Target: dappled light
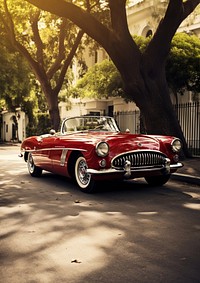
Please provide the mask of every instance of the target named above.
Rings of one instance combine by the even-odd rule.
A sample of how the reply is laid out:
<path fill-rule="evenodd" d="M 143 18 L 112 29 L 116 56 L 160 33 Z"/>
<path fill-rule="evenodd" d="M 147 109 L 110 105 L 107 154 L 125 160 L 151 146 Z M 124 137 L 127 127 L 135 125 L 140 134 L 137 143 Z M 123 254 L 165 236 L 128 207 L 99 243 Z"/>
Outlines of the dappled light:
<path fill-rule="evenodd" d="M 138 212 L 138 214 L 143 215 L 154 215 L 159 213 L 157 212 L 152 212 L 154 211 L 150 212 Z"/>
<path fill-rule="evenodd" d="M 198 203 L 185 203 L 183 206 L 190 209 L 196 210 L 200 210 L 200 204 Z"/>
<path fill-rule="evenodd" d="M 200 228 L 199 222 L 194 217 L 200 208 L 196 189 L 185 186 L 182 191 L 177 183 L 169 182 L 166 186 L 156 188 L 147 186 L 143 179 L 139 179 L 120 183 L 115 182 L 100 186 L 96 194 L 85 194 L 79 191 L 78 187 L 72 182 L 63 177 L 44 172 L 41 178 L 32 178 L 27 171 L 26 164 L 20 159 L 13 162 L 15 170 L 8 167 L 9 161 L 0 161 L 1 177 L 0 182 L 0 193 L 1 251 L 2 256 L 0 262 L 3 267 L 2 282 L 8 283 L 47 282 L 65 282 L 69 283 L 92 282 L 131 282 L 137 282 L 137 278 L 143 278 L 145 282 L 170 282 L 170 274 L 179 283 L 192 272 L 195 280 L 199 275 L 193 257 L 198 259 L 198 250 L 195 243 L 198 243 Z M 193 243 L 183 236 L 189 229 L 194 241 Z"/>

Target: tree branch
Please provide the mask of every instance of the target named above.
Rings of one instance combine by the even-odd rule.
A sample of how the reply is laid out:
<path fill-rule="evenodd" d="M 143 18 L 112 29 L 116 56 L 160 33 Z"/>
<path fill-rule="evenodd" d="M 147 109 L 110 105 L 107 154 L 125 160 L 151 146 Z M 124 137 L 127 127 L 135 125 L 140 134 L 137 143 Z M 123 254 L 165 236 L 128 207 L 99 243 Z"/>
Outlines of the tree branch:
<path fill-rule="evenodd" d="M 37 51 L 36 50 L 36 55 L 38 63 L 40 63 L 41 67 L 44 63 L 43 56 L 43 43 L 40 36 L 38 28 L 38 24 L 40 13 L 39 9 L 35 14 L 31 15 L 30 16 L 30 21 L 33 33 L 33 40 L 35 43 Z"/>
<path fill-rule="evenodd" d="M 189 0 L 185 2 L 182 1 L 184 0 L 170 0 L 164 17 L 161 21 L 158 27 L 156 32 L 153 37 L 146 51 L 146 55 L 147 54 L 149 58 L 152 58 L 151 62 L 152 67 L 155 63 L 155 61 L 161 62 L 160 63 L 160 67 L 164 63 L 167 56 L 170 50 L 171 42 L 171 41 L 177 30 L 179 26 L 182 22 L 196 7 L 200 2 L 200 0 Z M 162 48 L 159 47 L 162 45 Z"/>
<path fill-rule="evenodd" d="M 50 80 L 55 73 L 60 67 L 61 63 L 65 56 L 65 47 L 64 43 L 65 37 L 65 28 L 67 24 L 67 19 L 64 19 L 64 17 L 60 26 L 59 41 L 58 51 L 58 55 L 54 63 L 48 71 L 47 74 L 47 75 Z"/>
<path fill-rule="evenodd" d="M 125 36 L 124 35 L 124 32 L 126 35 L 128 31 L 129 34 L 127 19 L 126 10 L 126 0 L 109 0 L 109 2 L 111 18 L 112 27 L 115 32 L 116 33 L 121 37 Z"/>
<path fill-rule="evenodd" d="M 0 16 L 4 24 L 7 35 L 13 47 L 19 52 L 26 58 L 34 73 L 38 80 L 41 82 L 41 77 L 42 79 L 42 80 L 47 82 L 48 80 L 44 68 L 38 62 L 34 60 L 28 50 L 19 42 L 16 39 L 14 27 L 14 24 L 10 13 L 7 6 L 6 0 L 4 0 L 5 7 L 4 5 L 6 16 L 8 18 L 4 19 L 4 18 L 0 12 Z"/>
<path fill-rule="evenodd" d="M 78 33 L 78 34 L 72 48 L 71 49 L 69 54 L 64 62 L 63 68 L 62 69 L 58 80 L 56 86 L 54 90 L 57 93 L 59 93 L 60 90 L 63 84 L 63 83 L 65 76 L 66 73 L 69 66 L 70 65 L 75 54 L 79 45 L 84 33 L 81 29 Z"/>
<path fill-rule="evenodd" d="M 190 14 L 193 12 L 196 7 L 200 4 L 200 0 L 189 0 L 183 3 L 184 9 L 184 19 Z"/>
<path fill-rule="evenodd" d="M 126 69 L 127 61 L 134 63 L 135 68 L 137 68 L 140 51 L 136 44 L 133 40 L 129 32 L 127 24 L 127 20 L 125 14 L 125 0 L 117 0 L 117 4 L 115 0 L 109 0 L 110 8 L 114 9 L 112 16 L 113 23 L 113 27 L 118 31 L 118 35 L 115 30 L 111 30 L 104 25 L 90 13 L 82 9 L 74 4 L 67 2 L 64 0 L 25 0 L 40 8 L 49 12 L 55 14 L 60 17 L 68 18 L 70 20 L 80 28 L 103 47 L 109 55 L 115 64 L 120 61 L 120 64 L 124 70 Z M 122 19 L 118 16 L 116 6 L 118 3 L 122 9 L 122 12 L 119 13 L 123 15 Z M 91 9 L 88 6 L 85 8 Z M 120 66 L 118 64 L 117 68 Z M 121 58 L 119 61 L 118 58 Z"/>
<path fill-rule="evenodd" d="M 1 13 L 1 18 L 4 24 L 4 25 L 9 37 L 10 37 L 12 43 L 13 42 L 15 41 L 15 33 L 14 24 L 12 18 L 8 9 L 7 2 L 7 0 L 4 0 L 4 4 L 5 14 L 7 18 L 7 19 L 4 18 L 2 14 Z"/>
<path fill-rule="evenodd" d="M 41 65 L 31 57 L 31 55 L 25 47 L 21 44 L 15 40 L 14 44 L 13 45 L 16 49 L 17 50 L 26 58 L 34 73 L 37 78 L 40 82 L 43 81 L 48 81 L 45 71 Z"/>
<path fill-rule="evenodd" d="M 112 32 L 102 24 L 93 16 L 89 13 L 74 4 L 66 2 L 65 0 L 24 0 L 36 6 L 41 9 L 45 10 L 53 14 L 56 14 L 57 16 L 67 18 L 75 24 L 92 38 L 95 40 L 106 49 L 107 49 L 108 45 L 110 44 L 109 39 L 111 36 Z"/>

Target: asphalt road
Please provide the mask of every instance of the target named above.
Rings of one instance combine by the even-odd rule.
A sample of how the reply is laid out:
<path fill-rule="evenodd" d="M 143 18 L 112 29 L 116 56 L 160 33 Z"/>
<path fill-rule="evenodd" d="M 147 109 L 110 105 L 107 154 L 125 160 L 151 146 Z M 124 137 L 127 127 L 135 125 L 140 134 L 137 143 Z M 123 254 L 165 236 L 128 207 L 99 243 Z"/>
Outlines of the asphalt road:
<path fill-rule="evenodd" d="M 123 282 L 132 283 L 200 283 L 200 187 L 191 184 L 169 181 L 165 186 L 156 188 L 150 187 L 141 179 L 120 183 L 108 184 L 108 190 L 105 184 L 101 186 L 96 194 L 90 195 L 82 193 L 73 183 L 68 180 L 46 172 L 39 178 L 32 178 L 28 173 L 25 162 L 16 155 L 20 152 L 17 147 L 0 147 L 0 282 L 5 283 L 88 283 L 119 283 Z"/>

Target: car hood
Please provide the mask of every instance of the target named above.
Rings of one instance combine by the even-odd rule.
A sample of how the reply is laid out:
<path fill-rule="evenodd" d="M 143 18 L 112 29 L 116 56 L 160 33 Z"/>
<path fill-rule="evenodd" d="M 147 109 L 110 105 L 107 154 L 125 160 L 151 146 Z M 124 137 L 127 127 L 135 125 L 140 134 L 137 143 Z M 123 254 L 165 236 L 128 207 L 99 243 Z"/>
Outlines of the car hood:
<path fill-rule="evenodd" d="M 109 143 L 111 150 L 114 148 L 116 153 L 117 150 L 120 153 L 126 151 L 124 152 L 135 150 L 160 150 L 160 144 L 159 140 L 153 137 L 150 137 L 146 135 L 123 134 L 122 134 L 119 134 L 115 137 L 108 137 L 107 142 Z M 117 149 L 116 147 L 117 145 Z"/>
<path fill-rule="evenodd" d="M 104 141 L 108 143 L 110 148 L 110 151 L 115 151 L 115 155 L 118 151 L 120 153 L 125 151 L 138 150 L 146 149 L 155 150 L 160 150 L 160 141 L 156 137 L 145 135 L 139 135 L 127 133 L 108 133 L 104 132 L 99 133 L 95 132 L 90 132 L 88 133 L 78 133 L 61 137 L 61 139 L 66 140 L 64 139 L 69 140 L 76 142 L 81 142 L 83 143 L 96 145 L 99 142 Z"/>

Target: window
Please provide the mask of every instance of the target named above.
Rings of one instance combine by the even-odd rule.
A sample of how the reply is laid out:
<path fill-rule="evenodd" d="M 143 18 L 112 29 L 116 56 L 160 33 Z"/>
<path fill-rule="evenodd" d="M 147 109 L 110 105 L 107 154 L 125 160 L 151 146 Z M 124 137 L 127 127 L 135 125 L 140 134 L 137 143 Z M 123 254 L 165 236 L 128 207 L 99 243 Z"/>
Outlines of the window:
<path fill-rule="evenodd" d="M 152 36 L 153 33 L 152 30 L 148 30 L 146 34 L 146 37 Z"/>
<path fill-rule="evenodd" d="M 91 111 L 90 110 L 89 115 L 94 116 L 100 116 L 100 112 Z"/>

